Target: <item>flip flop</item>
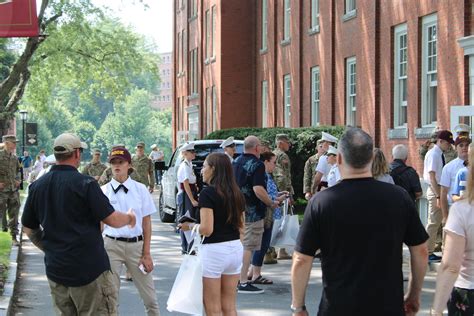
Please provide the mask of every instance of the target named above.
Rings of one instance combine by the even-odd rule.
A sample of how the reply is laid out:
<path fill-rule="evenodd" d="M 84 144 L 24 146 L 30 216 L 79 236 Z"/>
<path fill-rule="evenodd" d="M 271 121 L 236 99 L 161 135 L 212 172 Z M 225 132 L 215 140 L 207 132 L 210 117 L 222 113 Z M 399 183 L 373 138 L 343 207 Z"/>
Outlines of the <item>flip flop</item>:
<path fill-rule="evenodd" d="M 269 285 L 273 284 L 273 281 L 265 278 L 261 275 L 256 278 L 256 279 L 252 281 L 252 284 Z"/>

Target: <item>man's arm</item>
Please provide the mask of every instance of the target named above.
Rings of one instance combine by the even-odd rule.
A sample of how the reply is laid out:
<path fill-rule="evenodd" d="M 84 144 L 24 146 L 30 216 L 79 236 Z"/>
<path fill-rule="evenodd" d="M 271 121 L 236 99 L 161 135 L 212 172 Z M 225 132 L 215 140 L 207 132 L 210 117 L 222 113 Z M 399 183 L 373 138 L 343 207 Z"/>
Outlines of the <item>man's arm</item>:
<path fill-rule="evenodd" d="M 27 227 L 23 225 L 23 232 L 26 233 L 26 234 L 32 243 L 38 248 L 43 251 L 44 251 L 43 246 L 41 241 L 42 237 L 42 232 L 41 228 L 33 229 Z"/>
<path fill-rule="evenodd" d="M 153 261 L 151 255 L 150 249 L 151 239 L 152 228 L 151 221 L 151 215 L 150 215 L 143 217 L 142 221 L 143 235 L 143 245 L 142 256 L 139 262 L 144 265 L 146 272 L 150 273 L 153 269 L 154 268 Z"/>
<path fill-rule="evenodd" d="M 442 212 L 443 219 L 443 223 L 445 223 L 447 219 L 448 215 L 449 208 L 448 205 L 448 199 L 447 197 L 449 190 L 450 189 L 442 185 L 440 187 L 440 205 Z"/>
<path fill-rule="evenodd" d="M 418 199 L 422 197 L 423 193 L 422 191 L 418 192 L 415 192 L 415 198 Z"/>
<path fill-rule="evenodd" d="M 405 301 L 404 303 L 406 315 L 416 315 L 419 309 L 420 305 L 420 296 L 422 288 L 423 282 L 427 267 L 428 259 L 428 253 L 427 244 L 425 241 L 424 243 L 416 246 L 409 246 L 409 249 L 411 257 L 411 273 L 408 286 L 407 293 L 405 296 Z"/>
<path fill-rule="evenodd" d="M 149 166 L 148 171 L 149 185 L 149 189 L 150 193 L 153 193 L 155 185 L 154 170 L 153 164 L 151 159 L 148 159 Z"/>
<path fill-rule="evenodd" d="M 258 199 L 260 199 L 265 205 L 274 209 L 274 208 L 278 207 L 278 203 L 273 201 L 272 201 L 267 192 L 263 186 L 253 186 L 253 190 L 256 195 Z"/>
<path fill-rule="evenodd" d="M 115 211 L 108 216 L 103 220 L 104 223 L 110 226 L 115 228 L 119 228 L 125 226 L 125 225 L 129 225 L 130 229 L 134 227 L 136 223 L 136 217 L 134 211 L 130 208 L 127 213 L 123 213 L 118 211 Z"/>
<path fill-rule="evenodd" d="M 439 185 L 436 179 L 436 175 L 435 171 L 431 171 L 429 172 L 430 180 L 430 185 L 432 189 L 438 197 L 439 195 L 440 197 L 440 190 Z"/>
<path fill-rule="evenodd" d="M 314 258 L 314 257 L 303 254 L 295 251 L 293 255 L 293 261 L 291 273 L 292 300 L 291 305 L 295 308 L 299 308 L 305 305 L 305 296 Z M 308 315 L 308 311 L 303 311 L 298 313 L 294 313 L 293 315 Z"/>
<path fill-rule="evenodd" d="M 323 173 L 317 171 L 315 175 L 314 176 L 312 188 L 312 194 L 315 194 L 318 186 L 319 186 L 320 183 L 323 176 Z"/>

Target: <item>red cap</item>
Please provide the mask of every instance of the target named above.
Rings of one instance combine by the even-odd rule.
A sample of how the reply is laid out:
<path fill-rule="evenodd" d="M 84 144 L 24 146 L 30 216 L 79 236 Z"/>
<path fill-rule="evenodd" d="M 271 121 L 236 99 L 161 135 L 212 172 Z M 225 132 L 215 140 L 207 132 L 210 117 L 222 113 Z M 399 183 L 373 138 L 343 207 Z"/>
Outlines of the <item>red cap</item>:
<path fill-rule="evenodd" d="M 450 143 L 450 144 L 454 144 L 453 134 L 448 130 L 442 130 L 438 132 L 437 137 L 439 139 L 445 140 L 446 141 Z"/>
<path fill-rule="evenodd" d="M 456 146 L 463 142 L 467 142 L 469 144 L 471 143 L 471 139 L 467 136 L 461 135 L 463 136 L 458 136 L 455 141 L 455 144 Z"/>
<path fill-rule="evenodd" d="M 115 149 L 114 147 L 110 154 L 108 160 L 110 162 L 114 159 L 120 159 L 128 162 L 131 163 L 131 155 L 127 149 L 123 147 L 116 147 Z"/>

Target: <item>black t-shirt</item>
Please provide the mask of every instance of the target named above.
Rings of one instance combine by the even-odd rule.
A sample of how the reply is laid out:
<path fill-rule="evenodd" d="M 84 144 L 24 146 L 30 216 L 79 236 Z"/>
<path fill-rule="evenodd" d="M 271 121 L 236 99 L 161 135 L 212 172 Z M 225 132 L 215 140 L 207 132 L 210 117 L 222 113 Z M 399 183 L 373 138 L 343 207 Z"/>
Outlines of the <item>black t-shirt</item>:
<path fill-rule="evenodd" d="M 390 164 L 390 174 L 393 179 L 395 184 L 405 189 L 409 194 L 411 198 L 415 201 L 416 199 L 416 193 L 422 192 L 419 175 L 417 174 L 416 170 L 411 167 L 407 166 L 402 160 L 396 159 Z"/>
<path fill-rule="evenodd" d="M 306 209 L 295 250 L 306 255 L 313 256 L 317 250 L 321 248 L 321 263 L 323 275 L 323 292 L 318 315 L 404 315 L 403 304 L 402 244 L 413 246 L 421 244 L 427 240 L 428 236 L 420 220 L 414 203 L 406 191 L 397 186 L 368 178 L 343 180 L 337 185 L 315 195 Z"/>
<path fill-rule="evenodd" d="M 240 238 L 239 230 L 232 225 L 227 223 L 228 214 L 225 212 L 224 207 L 223 199 L 218 195 L 214 187 L 208 186 L 201 191 L 199 198 L 199 208 L 208 208 L 212 209 L 213 213 L 214 220 L 213 227 L 213 232 L 210 236 L 205 238 L 203 243 L 216 243 L 235 240 Z M 200 215 L 200 210 L 198 213 L 198 220 Z"/>
<path fill-rule="evenodd" d="M 45 251 L 45 263 L 47 277 L 57 283 L 67 286 L 83 286 L 93 281 L 103 272 L 110 269 L 109 259 L 105 250 L 99 222 L 115 212 L 107 197 L 103 194 L 96 180 L 91 177 L 83 175 L 74 167 L 62 165 L 52 167 L 50 171 L 30 185 L 28 197 L 26 201 L 21 221 L 24 226 L 36 230 L 40 225 L 43 229 L 42 243 Z"/>

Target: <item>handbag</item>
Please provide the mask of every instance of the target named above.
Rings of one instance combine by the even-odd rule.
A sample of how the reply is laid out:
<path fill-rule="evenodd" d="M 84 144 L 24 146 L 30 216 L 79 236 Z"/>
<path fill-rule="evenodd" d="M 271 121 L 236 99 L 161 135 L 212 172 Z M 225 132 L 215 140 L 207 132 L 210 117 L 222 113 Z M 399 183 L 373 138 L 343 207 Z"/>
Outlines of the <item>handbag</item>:
<path fill-rule="evenodd" d="M 289 201 L 287 198 L 284 202 L 282 209 L 283 209 L 283 215 L 281 219 L 276 219 L 273 226 L 271 239 L 270 246 L 275 247 L 294 247 L 296 244 L 297 238 L 299 231 L 299 222 L 298 215 L 294 215 L 291 210 L 291 214 L 288 213 L 289 209 Z"/>
<path fill-rule="evenodd" d="M 203 271 L 202 262 L 199 253 L 199 249 L 201 246 L 204 239 L 199 235 L 195 229 L 199 225 L 195 225 L 192 232 L 195 232 L 194 243 L 189 253 L 197 253 L 197 255 L 193 255 L 185 254 L 179 270 L 176 277 L 167 302 L 167 310 L 170 312 L 177 312 L 194 315 L 203 315 L 203 284 L 202 280 L 203 276 Z"/>

